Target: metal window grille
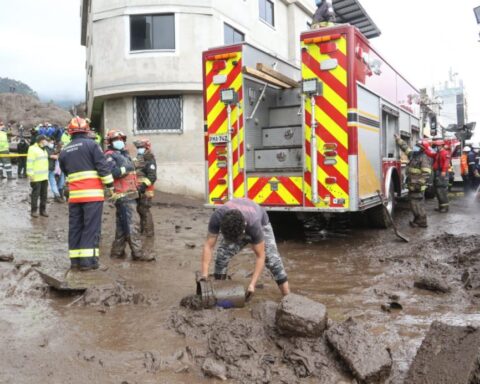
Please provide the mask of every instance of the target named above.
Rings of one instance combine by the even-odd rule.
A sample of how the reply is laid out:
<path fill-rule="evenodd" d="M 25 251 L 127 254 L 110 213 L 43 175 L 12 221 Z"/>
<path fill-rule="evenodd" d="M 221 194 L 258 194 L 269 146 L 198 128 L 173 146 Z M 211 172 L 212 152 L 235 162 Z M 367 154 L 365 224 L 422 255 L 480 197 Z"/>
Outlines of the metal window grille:
<path fill-rule="evenodd" d="M 135 97 L 134 108 L 134 121 L 135 133 L 183 133 L 183 100 L 182 96 L 165 96 L 145 97 Z"/>

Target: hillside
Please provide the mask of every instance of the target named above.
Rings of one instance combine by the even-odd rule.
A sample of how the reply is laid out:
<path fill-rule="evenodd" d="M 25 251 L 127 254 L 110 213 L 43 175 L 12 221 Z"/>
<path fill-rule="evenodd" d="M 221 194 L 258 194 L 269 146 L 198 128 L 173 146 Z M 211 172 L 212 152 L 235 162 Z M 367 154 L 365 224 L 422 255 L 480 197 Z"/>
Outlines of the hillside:
<path fill-rule="evenodd" d="M 25 128 L 30 128 L 37 125 L 42 122 L 47 121 L 53 124 L 57 124 L 64 127 L 70 118 L 70 113 L 54 104 L 40 102 L 35 96 L 9 93 L 0 94 L 0 119 L 7 123 L 15 124 L 19 123 L 24 125 Z"/>
<path fill-rule="evenodd" d="M 0 94 L 7 93 L 12 93 L 24 95 L 28 95 L 33 96 L 37 98 L 38 97 L 37 93 L 32 90 L 28 85 L 20 81 L 12 79 L 0 77 Z"/>

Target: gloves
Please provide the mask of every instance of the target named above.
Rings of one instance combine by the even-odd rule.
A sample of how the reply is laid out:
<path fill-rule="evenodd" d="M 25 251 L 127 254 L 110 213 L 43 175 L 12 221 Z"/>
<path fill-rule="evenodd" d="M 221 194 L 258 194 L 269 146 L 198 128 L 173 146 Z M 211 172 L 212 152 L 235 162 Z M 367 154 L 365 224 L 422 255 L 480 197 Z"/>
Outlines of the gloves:
<path fill-rule="evenodd" d="M 109 187 L 105 189 L 105 198 L 109 199 L 115 194 L 114 189 L 113 187 Z"/>
<path fill-rule="evenodd" d="M 146 191 L 147 187 L 145 183 L 142 183 L 137 189 L 140 195 L 144 194 Z"/>

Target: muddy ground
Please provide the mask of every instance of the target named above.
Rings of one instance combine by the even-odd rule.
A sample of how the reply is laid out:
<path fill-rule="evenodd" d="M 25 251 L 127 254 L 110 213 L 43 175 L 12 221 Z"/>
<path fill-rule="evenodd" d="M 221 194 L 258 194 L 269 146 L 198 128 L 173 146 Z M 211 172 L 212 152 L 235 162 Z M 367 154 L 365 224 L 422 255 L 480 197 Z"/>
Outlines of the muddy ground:
<path fill-rule="evenodd" d="M 353 383 L 353 377 L 324 341 L 278 336 L 272 326 L 272 310 L 281 299 L 273 281 L 266 274 L 253 300 L 243 309 L 194 312 L 179 307 L 179 300 L 195 291 L 194 278 L 209 215 L 201 202 L 160 194 L 153 209 L 156 226 L 154 239 L 146 242 L 146 247 L 158 257 L 155 263 L 135 263 L 128 260 L 109 260 L 108 252 L 112 237 L 114 210 L 106 204 L 102 237 L 102 264 L 109 269 L 103 273 L 113 277 L 107 296 L 97 290 L 82 298 L 77 294 L 63 295 L 47 289 L 35 270 L 35 265 L 66 271 L 69 263 L 67 257 L 67 205 L 49 204 L 49 218 L 31 219 L 29 214 L 28 182 L 19 180 L 0 183 L 0 256 L 14 254 L 14 262 L 0 262 L 0 383 L 117 383 L 214 383 L 225 375 L 231 383 L 281 382 L 290 383 Z M 478 235 L 480 220 L 480 206 L 470 198 L 454 197 L 449 215 L 434 213 L 434 201 L 428 202 L 430 226 L 426 231 L 408 227 L 409 215 L 406 202 L 397 206 L 398 226 L 412 239 L 409 244 L 399 242 L 391 231 L 367 229 L 358 224 L 339 223 L 340 230 L 323 230 L 313 243 L 304 239 L 293 227 L 291 218 L 274 216 L 274 221 L 280 250 L 288 272 L 292 291 L 327 305 L 330 327 L 351 317 L 366 330 L 389 348 L 393 361 L 392 371 L 385 383 L 402 383 L 418 348 L 431 323 L 436 320 L 454 325 L 480 325 L 480 239 Z M 243 251 L 231 264 L 232 278 L 247 285 L 253 262 L 252 251 Z M 201 366 L 218 377 L 205 377 Z"/>

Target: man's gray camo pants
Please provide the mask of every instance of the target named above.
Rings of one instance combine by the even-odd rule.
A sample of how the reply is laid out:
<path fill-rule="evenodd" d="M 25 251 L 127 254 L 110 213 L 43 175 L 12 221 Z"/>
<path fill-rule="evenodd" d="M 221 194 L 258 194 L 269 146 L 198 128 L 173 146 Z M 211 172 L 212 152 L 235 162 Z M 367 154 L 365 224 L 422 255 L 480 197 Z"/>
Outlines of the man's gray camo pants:
<path fill-rule="evenodd" d="M 287 281 L 287 275 L 282 261 L 278 251 L 272 227 L 270 223 L 263 227 L 265 246 L 265 253 L 266 257 L 265 264 L 267 269 L 269 270 L 277 284 L 280 285 Z M 232 257 L 239 253 L 246 245 L 251 243 L 251 238 L 245 235 L 242 239 L 235 243 L 227 243 L 222 237 L 219 245 L 216 251 L 215 258 L 215 278 L 220 279 L 226 277 L 228 265 Z"/>

